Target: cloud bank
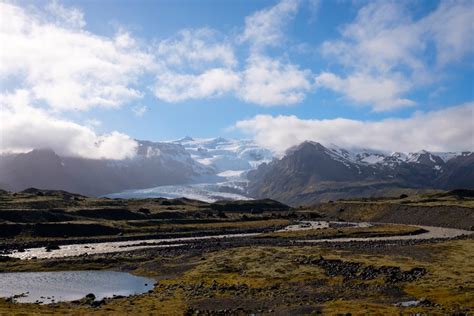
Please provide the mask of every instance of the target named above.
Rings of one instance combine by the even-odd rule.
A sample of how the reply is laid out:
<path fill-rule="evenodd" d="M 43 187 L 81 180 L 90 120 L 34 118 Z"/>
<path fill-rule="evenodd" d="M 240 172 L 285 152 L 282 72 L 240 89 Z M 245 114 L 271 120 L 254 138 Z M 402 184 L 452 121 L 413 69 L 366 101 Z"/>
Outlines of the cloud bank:
<path fill-rule="evenodd" d="M 300 119 L 295 116 L 280 116 L 258 115 L 251 119 L 239 121 L 235 124 L 236 128 L 253 137 L 261 146 L 269 148 L 278 154 L 284 153 L 286 149 L 307 140 L 315 141 L 324 144 L 335 144 L 348 148 L 366 148 L 406 152 L 412 152 L 424 149 L 431 151 L 474 151 L 474 102 L 469 103 L 433 112 L 418 112 L 406 119 L 387 119 L 379 121 L 363 121 L 340 118 L 324 120 L 308 120 Z"/>
<path fill-rule="evenodd" d="M 37 108 L 30 105 L 31 100 L 28 90 L 17 90 L 16 93 L 0 96 L 0 121 L 2 122 L 0 130 L 0 152 L 23 152 L 40 148 L 49 148 L 55 151 L 59 156 L 80 157 L 95 159 L 122 159 L 134 157 L 138 145 L 135 140 L 124 134 L 114 131 L 104 135 L 98 135 L 91 127 L 85 126 L 63 119 L 59 118 L 43 109 Z"/>
<path fill-rule="evenodd" d="M 0 28 L 0 41 L 2 45 L 0 52 L 0 78 L 2 85 L 0 96 L 0 152 L 23 152 L 38 148 L 52 148 L 58 155 L 81 157 L 95 159 L 122 159 L 134 157 L 137 143 L 127 135 L 114 131 L 101 135 L 94 131 L 96 120 L 91 120 L 82 125 L 60 117 L 61 113 L 72 111 L 85 111 L 95 107 L 115 108 L 141 97 L 143 93 L 134 85 L 146 68 L 153 65 L 152 56 L 142 51 L 131 36 L 125 32 L 119 32 L 112 38 L 98 36 L 83 30 L 85 23 L 82 11 L 75 8 L 66 8 L 54 0 L 46 6 L 44 11 L 39 10 L 33 11 L 22 8 L 9 3 L 0 3 L 0 14 L 2 21 Z M 15 81 L 13 91 L 3 90 Z"/>

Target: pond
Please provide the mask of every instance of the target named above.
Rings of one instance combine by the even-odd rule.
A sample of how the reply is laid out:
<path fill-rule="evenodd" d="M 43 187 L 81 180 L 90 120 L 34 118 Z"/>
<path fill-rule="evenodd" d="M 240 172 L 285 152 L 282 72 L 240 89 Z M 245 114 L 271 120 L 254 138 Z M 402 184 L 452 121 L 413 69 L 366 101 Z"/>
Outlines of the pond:
<path fill-rule="evenodd" d="M 80 299 L 92 292 L 98 301 L 106 297 L 121 296 L 126 296 L 145 293 L 149 290 L 153 289 L 155 281 L 149 278 L 135 276 L 131 274 L 123 272 L 107 271 L 62 271 L 60 272 L 29 272 L 7 273 L 0 273 L 0 297 L 15 297 L 15 301 L 23 303 L 40 303 L 45 304 L 62 301 L 71 301 Z"/>

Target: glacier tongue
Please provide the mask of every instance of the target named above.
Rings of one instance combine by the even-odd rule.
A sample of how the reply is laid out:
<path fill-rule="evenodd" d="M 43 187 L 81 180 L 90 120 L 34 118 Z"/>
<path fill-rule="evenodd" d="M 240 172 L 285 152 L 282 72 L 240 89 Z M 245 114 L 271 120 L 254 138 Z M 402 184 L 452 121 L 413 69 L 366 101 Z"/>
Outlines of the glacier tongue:
<path fill-rule="evenodd" d="M 240 194 L 221 191 L 227 187 L 221 184 L 192 184 L 190 185 L 180 185 L 160 186 L 148 189 L 134 190 L 129 190 L 117 193 L 107 195 L 107 197 L 114 198 L 130 198 L 134 199 L 155 198 L 159 197 L 166 198 L 179 198 L 183 197 L 208 202 L 214 202 L 218 200 L 249 200 L 250 198 Z"/>
<path fill-rule="evenodd" d="M 186 197 L 187 198 L 211 202 L 224 199 L 231 200 L 246 200 L 251 199 L 245 195 L 245 190 L 247 185 L 246 172 L 257 167 L 264 162 L 269 162 L 273 159 L 273 155 L 271 151 L 256 145 L 253 141 L 245 140 L 229 140 L 222 138 L 194 139 L 190 137 L 186 137 L 181 139 L 168 142 L 171 144 L 181 145 L 190 155 L 193 160 L 206 167 L 201 173 L 194 168 L 197 171 L 192 184 L 160 186 L 146 189 L 134 190 L 129 190 L 117 193 L 106 195 L 112 198 L 155 198 L 159 197 L 170 198 Z M 210 169 L 214 170 L 214 174 L 210 175 L 207 171 Z"/>

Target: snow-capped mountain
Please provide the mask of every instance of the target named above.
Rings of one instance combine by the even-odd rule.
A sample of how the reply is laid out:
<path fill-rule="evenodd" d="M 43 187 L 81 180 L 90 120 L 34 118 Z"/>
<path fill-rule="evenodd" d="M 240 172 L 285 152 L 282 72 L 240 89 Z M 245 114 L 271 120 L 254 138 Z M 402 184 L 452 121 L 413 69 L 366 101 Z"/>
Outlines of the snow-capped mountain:
<path fill-rule="evenodd" d="M 0 187 L 8 190 L 17 191 L 32 187 L 47 189 L 60 189 L 82 194 L 95 196 L 117 192 L 127 189 L 137 189 L 163 185 L 187 184 L 205 176 L 215 177 L 215 170 L 199 163 L 179 144 L 142 141 L 138 141 L 138 152 L 133 158 L 121 160 L 98 160 L 75 157 L 60 157 L 53 151 L 49 149 L 39 149 L 26 153 L 4 155 L 0 156 Z"/>
<path fill-rule="evenodd" d="M 193 198 L 200 197 L 204 200 L 229 199 L 246 199 L 245 192 L 247 183 L 246 172 L 262 163 L 272 161 L 272 153 L 268 150 L 261 148 L 251 141 L 241 140 L 227 140 L 222 138 L 202 139 L 193 139 L 189 137 L 178 140 L 165 142 L 155 142 L 138 140 L 137 154 L 132 158 L 121 160 L 97 160 L 74 157 L 60 157 L 51 150 L 34 150 L 28 153 L 4 155 L 0 156 L 0 188 L 17 191 L 32 187 L 48 189 L 62 189 L 87 195 L 102 195 L 117 193 L 114 197 L 134 196 L 135 190 L 138 197 L 160 197 L 183 196 Z M 121 194 L 124 190 L 128 193 Z"/>
<path fill-rule="evenodd" d="M 248 181 L 245 174 L 263 163 L 269 163 L 273 158 L 272 152 L 257 145 L 253 141 L 245 140 L 231 140 L 220 138 L 195 139 L 188 136 L 181 139 L 170 141 L 170 145 L 182 147 L 195 162 L 199 168 L 190 183 L 184 184 L 156 187 L 138 190 L 130 190 L 108 195 L 110 197 L 136 198 L 153 197 L 186 197 L 210 202 L 223 199 L 250 199 L 246 194 Z"/>
<path fill-rule="evenodd" d="M 333 145 L 324 146 L 318 143 L 308 141 L 289 149 L 284 157 L 276 159 L 270 151 L 249 140 L 230 140 L 222 138 L 197 139 L 186 137 L 181 139 L 163 142 L 137 141 L 139 146 L 135 157 L 122 160 L 96 160 L 73 157 L 60 157 L 51 150 L 34 150 L 28 153 L 4 155 L 0 156 L 0 188 L 15 191 L 33 187 L 48 189 L 61 189 L 88 195 L 108 195 L 112 197 L 185 197 L 212 201 L 220 199 L 239 199 L 268 197 L 291 203 L 315 200 L 322 194 L 333 198 L 375 194 L 379 188 L 395 187 L 406 188 L 470 188 L 474 186 L 474 156 L 473 152 L 455 153 L 439 153 L 423 151 L 412 153 L 389 152 L 367 149 L 346 149 Z"/>
<path fill-rule="evenodd" d="M 318 143 L 307 141 L 288 150 L 285 156 L 268 164 L 262 164 L 255 170 L 248 173 L 249 182 L 248 191 L 251 196 L 259 198 L 271 198 L 294 204 L 313 202 L 326 199 L 333 199 L 357 196 L 381 195 L 390 190 L 408 188 L 416 189 L 425 188 L 474 188 L 474 154 L 470 152 L 438 154 L 422 150 L 414 153 L 390 153 L 365 149 L 355 150 L 348 150 L 332 145 L 326 147 Z"/>
<path fill-rule="evenodd" d="M 245 171 L 257 167 L 262 163 L 269 162 L 273 159 L 273 155 L 271 151 L 255 144 L 255 142 L 248 140 L 229 140 L 222 138 L 194 139 L 188 136 L 178 140 L 173 141 L 172 143 L 179 144 L 183 146 L 193 159 L 202 164 L 214 168 L 217 172 L 236 171 Z"/>
<path fill-rule="evenodd" d="M 332 144 L 326 147 L 326 148 L 334 154 L 336 160 L 338 156 L 344 159 L 354 163 L 370 165 L 377 165 L 393 166 L 397 164 L 408 163 L 419 163 L 427 165 L 433 165 L 438 168 L 451 159 L 463 155 L 463 152 L 433 152 L 433 153 L 423 150 L 416 152 L 410 152 L 406 153 L 400 152 L 392 152 L 368 149 L 367 148 L 361 149 L 355 149 L 347 150 Z"/>

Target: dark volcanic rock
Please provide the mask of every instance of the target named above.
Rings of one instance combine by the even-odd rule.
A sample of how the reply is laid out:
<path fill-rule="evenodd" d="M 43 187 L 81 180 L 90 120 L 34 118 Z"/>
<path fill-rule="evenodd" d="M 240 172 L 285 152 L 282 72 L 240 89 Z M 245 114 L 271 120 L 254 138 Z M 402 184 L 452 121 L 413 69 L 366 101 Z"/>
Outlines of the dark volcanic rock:
<path fill-rule="evenodd" d="M 426 273 L 426 269 L 417 267 L 407 271 L 402 271 L 399 267 L 389 266 L 383 266 L 379 268 L 371 266 L 366 266 L 360 263 L 354 262 L 349 262 L 338 259 L 325 259 L 322 256 L 318 259 L 305 258 L 299 261 L 300 263 L 307 264 L 314 264 L 322 267 L 325 271 L 326 275 L 333 277 L 339 276 L 343 276 L 345 280 L 355 279 L 364 280 L 370 280 L 379 277 L 383 277 L 387 283 L 410 282 L 415 280 L 425 275 Z"/>

